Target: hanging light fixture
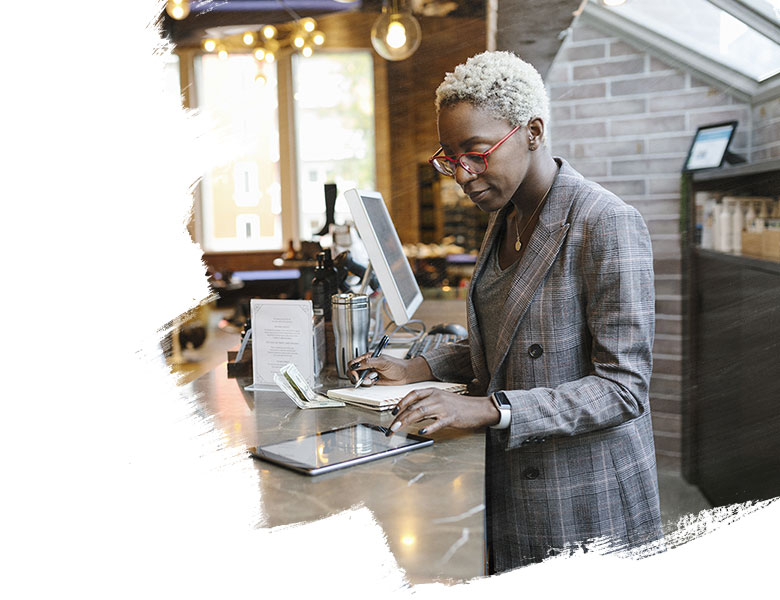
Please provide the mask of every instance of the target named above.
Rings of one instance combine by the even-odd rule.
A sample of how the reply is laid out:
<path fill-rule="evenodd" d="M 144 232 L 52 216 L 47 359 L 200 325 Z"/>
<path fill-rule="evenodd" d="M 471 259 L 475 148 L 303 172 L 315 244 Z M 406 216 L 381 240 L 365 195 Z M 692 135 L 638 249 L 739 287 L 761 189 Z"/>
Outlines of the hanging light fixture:
<path fill-rule="evenodd" d="M 214 39 L 207 39 L 203 41 L 203 47 L 206 52 L 212 52 L 216 49 L 217 45 L 217 41 Z"/>
<path fill-rule="evenodd" d="M 168 0 L 166 4 L 166 13 L 172 18 L 176 20 L 182 20 L 188 16 L 190 12 L 189 0 Z"/>
<path fill-rule="evenodd" d="M 412 14 L 405 0 L 383 0 L 382 13 L 372 26 L 371 33 L 371 41 L 374 48 L 383 58 L 393 61 L 403 60 L 411 56 L 418 49 L 421 39 L 421 29 L 418 21 Z"/>

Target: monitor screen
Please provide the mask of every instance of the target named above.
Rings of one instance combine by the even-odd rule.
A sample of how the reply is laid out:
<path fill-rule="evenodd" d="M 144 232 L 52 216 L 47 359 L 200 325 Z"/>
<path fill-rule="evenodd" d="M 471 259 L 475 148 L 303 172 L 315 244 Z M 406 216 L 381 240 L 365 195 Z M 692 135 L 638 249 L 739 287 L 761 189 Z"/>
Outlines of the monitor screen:
<path fill-rule="evenodd" d="M 736 121 L 716 124 L 699 127 L 693 139 L 683 171 L 689 171 L 720 167 L 723 161 L 737 125 Z"/>
<path fill-rule="evenodd" d="M 346 191 L 344 195 L 354 220 L 358 232 L 365 245 L 369 258 L 387 302 L 393 320 L 398 326 L 408 322 L 422 301 L 422 295 L 405 254 L 381 194 L 377 192 L 369 192 L 353 189 Z"/>

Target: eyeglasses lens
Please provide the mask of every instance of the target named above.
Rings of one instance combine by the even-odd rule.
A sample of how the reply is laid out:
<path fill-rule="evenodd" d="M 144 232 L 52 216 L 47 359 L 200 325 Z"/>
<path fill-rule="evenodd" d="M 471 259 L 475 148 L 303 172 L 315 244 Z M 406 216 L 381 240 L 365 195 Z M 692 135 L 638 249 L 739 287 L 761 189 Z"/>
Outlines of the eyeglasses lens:
<path fill-rule="evenodd" d="M 469 172 L 473 174 L 480 174 L 486 170 L 485 160 L 480 155 L 474 154 L 464 154 L 460 156 L 458 163 L 452 162 L 445 157 L 438 157 L 434 158 L 433 163 L 436 169 L 444 175 L 455 176 L 456 166 L 459 162 L 459 164 Z"/>

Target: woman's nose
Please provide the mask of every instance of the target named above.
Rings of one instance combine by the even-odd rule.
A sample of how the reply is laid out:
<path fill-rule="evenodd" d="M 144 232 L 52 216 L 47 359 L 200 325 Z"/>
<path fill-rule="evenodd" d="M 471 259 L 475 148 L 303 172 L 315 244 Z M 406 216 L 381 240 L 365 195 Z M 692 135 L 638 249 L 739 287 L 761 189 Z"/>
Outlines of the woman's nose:
<path fill-rule="evenodd" d="M 461 187 L 474 179 L 478 176 L 470 172 L 466 169 L 460 164 L 457 164 L 454 176 L 457 182 Z"/>

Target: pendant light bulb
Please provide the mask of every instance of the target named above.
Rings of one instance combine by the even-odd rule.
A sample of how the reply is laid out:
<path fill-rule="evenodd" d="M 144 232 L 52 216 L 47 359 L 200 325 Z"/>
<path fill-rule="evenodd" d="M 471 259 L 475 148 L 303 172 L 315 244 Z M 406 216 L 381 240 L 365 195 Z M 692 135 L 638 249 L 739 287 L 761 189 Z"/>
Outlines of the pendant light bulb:
<path fill-rule="evenodd" d="M 277 30 L 275 26 L 271 25 L 267 25 L 262 28 L 262 33 L 265 39 L 273 39 L 277 34 Z"/>
<path fill-rule="evenodd" d="M 371 31 L 371 43 L 379 55 L 388 60 L 395 61 L 403 60 L 411 56 L 419 47 L 421 39 L 421 29 L 419 23 L 408 7 L 405 0 L 385 0 L 382 9 L 382 14 L 375 22 Z"/>
<path fill-rule="evenodd" d="M 312 56 L 313 52 L 313 50 L 311 46 L 307 44 L 306 46 L 305 44 L 301 50 L 301 54 L 305 57 L 307 58 Z"/>
<path fill-rule="evenodd" d="M 216 48 L 217 44 L 216 40 L 212 39 L 206 39 L 203 43 L 203 47 L 206 52 L 213 52 Z"/>
<path fill-rule="evenodd" d="M 313 32 L 316 28 L 316 22 L 313 18 L 307 17 L 302 19 L 301 19 L 299 23 L 302 28 L 308 33 Z"/>
<path fill-rule="evenodd" d="M 319 31 L 314 31 L 311 36 L 313 43 L 317 46 L 319 46 L 323 45 L 325 40 L 325 36 L 323 32 Z"/>
<path fill-rule="evenodd" d="M 243 43 L 247 46 L 253 46 L 255 42 L 256 38 L 254 33 L 249 31 L 244 33 L 242 39 Z"/>
<path fill-rule="evenodd" d="M 187 17 L 190 12 L 189 0 L 168 0 L 166 3 L 166 13 L 172 18 L 176 20 L 181 20 Z"/>

